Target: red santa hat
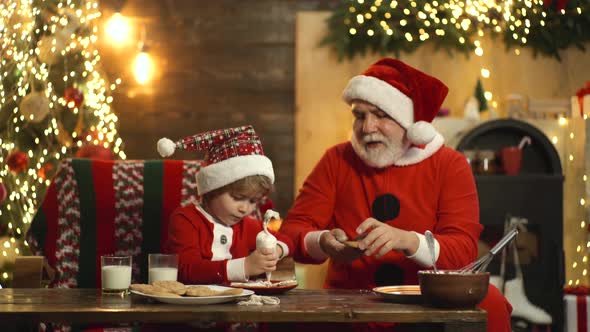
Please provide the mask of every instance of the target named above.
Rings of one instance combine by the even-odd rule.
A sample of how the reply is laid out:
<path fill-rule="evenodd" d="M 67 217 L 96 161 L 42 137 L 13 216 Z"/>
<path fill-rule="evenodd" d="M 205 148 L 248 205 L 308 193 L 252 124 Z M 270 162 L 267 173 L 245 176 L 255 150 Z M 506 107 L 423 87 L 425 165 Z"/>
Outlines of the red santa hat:
<path fill-rule="evenodd" d="M 422 145 L 430 143 L 435 137 L 437 133 L 431 123 L 439 110 L 448 92 L 447 86 L 439 80 L 433 77 L 407 65 L 399 60 L 388 58 L 383 58 L 372 65 L 360 75 L 353 77 L 349 82 L 343 93 L 343 98 L 348 104 L 357 99 L 368 102 L 378 107 L 406 129 L 408 138 L 414 145 Z"/>
<path fill-rule="evenodd" d="M 240 127 L 216 130 L 187 137 L 175 142 L 167 138 L 160 139 L 157 144 L 157 150 L 162 157 L 167 157 L 172 155 L 177 147 L 190 151 L 207 151 L 205 159 L 206 166 L 200 169 L 197 175 L 197 187 L 199 196 L 229 184 L 248 176 L 261 175 L 268 177 L 274 184 L 274 173 L 271 160 L 264 155 L 261 142 L 253 127 L 249 125 Z"/>

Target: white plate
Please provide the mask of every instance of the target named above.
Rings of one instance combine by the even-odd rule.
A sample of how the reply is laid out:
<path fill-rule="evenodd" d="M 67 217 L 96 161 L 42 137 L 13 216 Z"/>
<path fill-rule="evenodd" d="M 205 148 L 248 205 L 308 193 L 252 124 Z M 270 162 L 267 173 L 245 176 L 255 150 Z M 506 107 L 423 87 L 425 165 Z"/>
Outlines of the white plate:
<path fill-rule="evenodd" d="M 175 304 L 215 304 L 229 302 L 252 295 L 254 292 L 250 290 L 243 289 L 241 294 L 235 295 L 212 296 L 198 297 L 194 297 L 184 296 L 180 297 L 162 296 L 146 294 L 135 290 L 131 290 L 131 293 L 146 297 L 151 298 L 164 303 Z M 222 291 L 231 288 L 222 286 L 214 285 L 201 285 L 206 286 L 214 290 Z M 194 286 L 200 286 L 198 285 L 187 285 L 187 287 Z"/>

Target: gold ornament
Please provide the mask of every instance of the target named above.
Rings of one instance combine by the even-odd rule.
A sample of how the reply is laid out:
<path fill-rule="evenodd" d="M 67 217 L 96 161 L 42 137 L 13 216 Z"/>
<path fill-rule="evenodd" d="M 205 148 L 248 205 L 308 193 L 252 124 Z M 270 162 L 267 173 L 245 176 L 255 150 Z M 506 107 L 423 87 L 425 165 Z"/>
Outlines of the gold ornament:
<path fill-rule="evenodd" d="M 42 37 L 37 46 L 37 56 L 40 61 L 49 65 L 57 63 L 61 56 L 61 53 L 65 48 L 70 38 L 70 34 L 63 31 L 58 31 L 54 35 L 46 36 Z"/>
<path fill-rule="evenodd" d="M 49 112 L 49 106 L 50 102 L 43 92 L 32 91 L 32 92 L 25 96 L 22 100 L 19 107 L 21 114 L 23 114 L 27 121 L 34 123 L 39 123 L 45 119 Z"/>

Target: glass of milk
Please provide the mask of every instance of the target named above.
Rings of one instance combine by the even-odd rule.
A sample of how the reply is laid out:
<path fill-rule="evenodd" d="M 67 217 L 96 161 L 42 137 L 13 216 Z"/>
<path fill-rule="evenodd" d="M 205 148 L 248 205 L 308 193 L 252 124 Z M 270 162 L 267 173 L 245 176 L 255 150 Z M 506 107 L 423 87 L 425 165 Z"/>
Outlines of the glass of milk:
<path fill-rule="evenodd" d="M 101 257 L 101 272 L 102 290 L 103 294 L 114 294 L 118 295 L 123 294 L 127 294 L 131 283 L 132 271 L 132 256 L 116 256 L 106 255 Z"/>
<path fill-rule="evenodd" d="M 148 260 L 149 266 L 148 283 L 151 284 L 156 281 L 169 280 L 176 281 L 178 273 L 178 256 L 174 254 L 161 254 L 157 253 L 155 254 L 149 254 Z"/>

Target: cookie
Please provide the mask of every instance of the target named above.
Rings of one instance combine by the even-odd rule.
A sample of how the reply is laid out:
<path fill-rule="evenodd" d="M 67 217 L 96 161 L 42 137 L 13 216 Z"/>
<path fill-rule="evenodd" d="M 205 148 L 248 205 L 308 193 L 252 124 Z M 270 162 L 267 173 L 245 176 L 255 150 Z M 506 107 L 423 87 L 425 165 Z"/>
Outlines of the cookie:
<path fill-rule="evenodd" d="M 166 296 L 179 297 L 180 295 L 174 293 L 164 288 L 152 285 L 142 284 L 131 284 L 130 289 L 149 295 L 160 296 Z"/>
<path fill-rule="evenodd" d="M 341 242 L 350 247 L 357 248 L 358 250 L 359 246 L 359 242 L 357 241 L 343 241 L 345 242 Z"/>
<path fill-rule="evenodd" d="M 186 292 L 186 288 L 187 288 L 184 284 L 177 281 L 173 281 L 169 280 L 167 281 L 155 281 L 152 285 L 156 287 L 160 287 L 178 295 L 184 295 Z"/>
<path fill-rule="evenodd" d="M 219 295 L 238 295 L 242 294 L 242 289 L 240 288 L 230 288 L 221 292 Z"/>
<path fill-rule="evenodd" d="M 151 285 L 153 286 L 149 289 L 148 290 L 147 294 L 151 295 L 162 296 L 180 297 L 180 294 L 177 294 L 168 289 L 162 287 Z"/>
<path fill-rule="evenodd" d="M 131 284 L 130 287 L 131 290 L 134 290 L 140 292 L 145 293 L 145 290 L 151 288 L 151 285 L 145 284 Z"/>
<path fill-rule="evenodd" d="M 220 295 L 223 291 L 220 291 L 214 290 L 206 286 L 190 286 L 192 287 L 187 287 L 186 291 L 186 295 L 188 296 L 199 297 L 212 296 L 216 296 Z"/>

